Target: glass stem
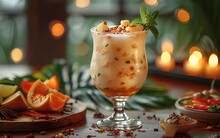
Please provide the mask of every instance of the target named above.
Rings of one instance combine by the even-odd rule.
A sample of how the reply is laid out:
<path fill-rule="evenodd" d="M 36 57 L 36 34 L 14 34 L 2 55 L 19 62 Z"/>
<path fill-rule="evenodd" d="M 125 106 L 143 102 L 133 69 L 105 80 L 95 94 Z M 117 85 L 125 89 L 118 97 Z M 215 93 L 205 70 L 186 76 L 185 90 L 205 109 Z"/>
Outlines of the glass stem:
<path fill-rule="evenodd" d="M 116 121 L 124 121 L 129 119 L 129 118 L 125 112 L 124 109 L 125 111 L 124 107 L 125 109 L 125 101 L 128 99 L 113 99 L 112 101 L 114 109 L 114 111 L 112 115 L 112 119 Z"/>

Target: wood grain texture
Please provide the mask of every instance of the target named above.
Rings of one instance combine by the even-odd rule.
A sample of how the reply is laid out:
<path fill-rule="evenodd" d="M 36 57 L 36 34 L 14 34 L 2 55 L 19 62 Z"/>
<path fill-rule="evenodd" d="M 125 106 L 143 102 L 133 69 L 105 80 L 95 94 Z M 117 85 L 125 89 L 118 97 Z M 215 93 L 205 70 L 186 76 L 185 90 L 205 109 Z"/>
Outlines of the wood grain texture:
<path fill-rule="evenodd" d="M 30 117 L 26 116 L 22 116 L 14 120 L 0 120 L 0 132 L 20 132 L 25 131 L 23 132 L 32 131 L 36 131 L 47 130 L 64 126 L 74 123 L 76 123 L 84 119 L 85 119 L 86 113 L 86 105 L 83 103 L 77 100 L 77 102 L 75 99 L 71 99 L 67 102 L 72 102 L 73 104 L 73 108 L 72 112 L 68 112 L 68 114 L 55 113 L 51 114 L 55 117 L 56 117 L 56 120 L 48 120 L 42 119 L 38 120 L 34 120 Z"/>

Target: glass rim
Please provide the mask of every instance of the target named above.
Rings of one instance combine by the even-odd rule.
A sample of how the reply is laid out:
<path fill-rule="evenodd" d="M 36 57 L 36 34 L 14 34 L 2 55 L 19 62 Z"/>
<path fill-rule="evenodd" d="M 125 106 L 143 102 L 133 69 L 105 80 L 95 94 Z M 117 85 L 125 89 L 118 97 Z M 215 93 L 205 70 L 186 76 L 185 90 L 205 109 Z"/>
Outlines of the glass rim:
<path fill-rule="evenodd" d="M 132 34 L 137 34 L 146 32 L 147 34 L 148 30 L 145 30 L 133 32 L 116 32 L 118 33 L 114 32 L 100 32 L 95 30 L 96 27 L 93 27 L 89 30 L 92 32 L 102 34 L 116 34 L 114 35 L 120 34 L 118 35 L 125 34 L 125 35 Z"/>

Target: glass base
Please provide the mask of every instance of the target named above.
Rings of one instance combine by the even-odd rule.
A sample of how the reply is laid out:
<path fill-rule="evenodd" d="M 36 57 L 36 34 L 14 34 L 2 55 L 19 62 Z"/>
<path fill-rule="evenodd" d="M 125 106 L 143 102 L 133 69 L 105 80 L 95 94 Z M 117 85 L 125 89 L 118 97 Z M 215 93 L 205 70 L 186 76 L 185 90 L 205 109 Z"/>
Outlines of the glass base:
<path fill-rule="evenodd" d="M 101 120 L 96 123 L 99 128 L 102 128 L 106 130 L 114 130 L 118 129 L 123 130 L 134 130 L 142 127 L 142 125 L 141 121 L 134 119 L 133 119 L 129 117 L 124 113 L 120 114 L 116 113 L 113 113 L 111 116 L 105 119 Z"/>

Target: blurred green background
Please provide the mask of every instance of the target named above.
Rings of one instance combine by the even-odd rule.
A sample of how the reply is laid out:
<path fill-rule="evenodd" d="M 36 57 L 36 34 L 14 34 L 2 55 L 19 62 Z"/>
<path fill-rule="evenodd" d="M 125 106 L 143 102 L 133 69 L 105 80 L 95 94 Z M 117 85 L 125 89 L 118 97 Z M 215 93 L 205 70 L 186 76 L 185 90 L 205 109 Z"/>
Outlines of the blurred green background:
<path fill-rule="evenodd" d="M 173 57 L 180 63 L 189 56 L 189 49 L 195 45 L 199 47 L 206 56 L 210 55 L 212 53 L 216 53 L 219 57 L 220 49 L 220 39 L 218 38 L 220 35 L 220 19 L 218 14 L 220 13 L 220 0 L 163 0 L 85 0 L 65 0 L 65 12 L 66 20 L 61 22 L 65 28 L 65 33 L 59 37 L 64 37 L 65 56 L 63 57 L 70 63 L 76 62 L 80 65 L 90 64 L 90 62 L 92 51 L 92 41 L 90 33 L 90 28 L 97 25 L 100 21 L 104 20 L 108 22 L 108 24 L 119 24 L 120 19 L 133 19 L 139 17 L 139 6 L 144 3 L 151 10 L 159 10 L 160 12 L 158 19 L 159 36 L 157 42 L 150 32 L 148 35 L 147 40 L 147 54 L 149 63 L 153 63 L 157 55 L 161 54 L 161 45 L 164 40 L 170 40 L 173 44 L 174 48 Z M 28 0 L 0 0 L 0 64 L 29 64 L 28 51 L 28 47 L 33 47 L 27 43 L 30 36 L 31 35 L 27 33 L 29 24 L 27 15 L 29 11 L 27 13 L 27 8 L 30 1 Z M 180 21 L 177 16 L 178 11 L 182 9 L 189 15 L 189 20 L 185 22 Z M 46 0 L 44 4 L 53 5 L 54 1 L 50 0 Z M 38 4 L 43 4 L 42 2 L 38 2 Z M 45 52 L 50 53 L 50 50 Z M 12 54 L 14 52 L 19 54 Z M 35 26 L 41 29 L 39 26 Z M 58 39 L 55 36 L 54 39 Z M 50 31 L 49 29 L 45 31 Z"/>

